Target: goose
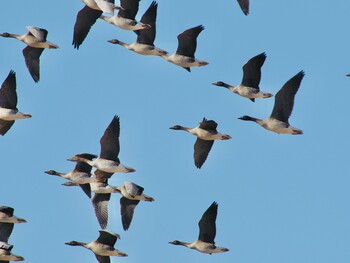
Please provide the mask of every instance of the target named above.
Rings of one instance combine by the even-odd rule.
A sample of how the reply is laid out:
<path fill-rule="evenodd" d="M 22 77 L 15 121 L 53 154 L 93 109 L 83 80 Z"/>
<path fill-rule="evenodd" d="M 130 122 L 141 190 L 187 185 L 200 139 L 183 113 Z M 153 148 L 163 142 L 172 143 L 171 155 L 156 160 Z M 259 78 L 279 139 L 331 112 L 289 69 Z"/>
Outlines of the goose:
<path fill-rule="evenodd" d="M 114 5 L 114 0 L 83 0 L 85 6 L 79 11 L 77 15 L 76 20 L 74 27 L 73 39 L 72 44 L 74 48 L 78 49 L 85 39 L 89 32 L 91 28 L 102 14 L 104 12 L 112 14 L 114 13 L 114 9 L 122 9 L 122 7 Z"/>
<path fill-rule="evenodd" d="M 194 249 L 200 252 L 208 254 L 226 252 L 230 250 L 223 247 L 219 247 L 215 245 L 215 241 L 214 241 L 216 234 L 216 222 L 218 205 L 215 201 L 211 205 L 204 213 L 198 224 L 199 226 L 199 235 L 198 239 L 192 243 L 188 243 L 175 240 L 168 243 L 175 245 L 180 245 L 185 246 L 191 249 Z"/>
<path fill-rule="evenodd" d="M 350 77 L 350 74 L 346 74 L 346 76 Z"/>
<path fill-rule="evenodd" d="M 4 206 L 0 206 L 0 241 L 5 242 L 7 243 L 11 234 L 13 230 L 15 222 L 16 223 L 23 223 L 27 222 L 25 219 L 14 216 L 14 210 L 12 207 Z"/>
<path fill-rule="evenodd" d="M 196 50 L 197 44 L 197 38 L 201 31 L 204 30 L 204 26 L 201 25 L 188 29 L 178 35 L 177 40 L 178 38 L 178 47 L 176 53 L 169 56 L 165 55 L 161 56 L 168 61 L 185 69 L 189 72 L 191 72 L 190 67 L 197 66 L 204 66 L 210 63 L 196 59 L 194 55 Z"/>
<path fill-rule="evenodd" d="M 241 84 L 235 87 L 225 83 L 225 82 L 220 81 L 212 83 L 213 85 L 220 86 L 224 87 L 239 95 L 243 97 L 248 98 L 255 103 L 255 98 L 269 98 L 273 96 L 272 94 L 260 91 L 259 85 L 261 77 L 261 68 L 265 62 L 266 56 L 265 52 L 258 55 L 250 59 L 243 67 L 243 78 Z"/>
<path fill-rule="evenodd" d="M 113 44 L 118 44 L 130 50 L 142 55 L 150 55 L 159 56 L 168 54 L 168 52 L 158 48 L 154 46 L 154 42 L 156 35 L 156 23 L 157 9 L 158 5 L 156 1 L 153 1 L 150 6 L 141 18 L 140 22 L 144 24 L 149 24 L 152 28 L 145 30 L 139 30 L 135 31 L 138 36 L 135 42 L 131 44 L 127 44 L 123 42 L 116 39 L 109 40 L 107 41 Z"/>
<path fill-rule="evenodd" d="M 94 160 L 90 160 L 85 158 L 80 155 L 76 155 L 68 159 L 69 161 L 80 162 L 85 162 L 99 170 L 106 172 L 108 176 L 103 179 L 109 178 L 113 173 L 121 172 L 125 173 L 134 172 L 135 169 L 122 165 L 118 157 L 120 147 L 119 143 L 120 125 L 119 117 L 114 116 L 111 122 L 105 131 L 103 135 L 100 140 L 101 148 L 100 156 Z"/>
<path fill-rule="evenodd" d="M 0 36 L 8 38 L 14 38 L 19 40 L 27 44 L 27 47 L 23 49 L 23 53 L 25 60 L 26 65 L 34 81 L 37 82 L 40 80 L 40 66 L 39 68 L 40 57 L 45 48 L 56 49 L 60 47 L 46 40 L 48 32 L 48 30 L 37 27 L 29 26 L 25 26 L 29 32 L 23 35 L 12 34 L 8 33 L 4 33 L 0 34 Z"/>
<path fill-rule="evenodd" d="M 237 0 L 240 6 L 240 7 L 245 15 L 247 16 L 249 13 L 249 0 Z"/>
<path fill-rule="evenodd" d="M 264 120 L 259 119 L 251 117 L 246 115 L 238 118 L 245 121 L 252 121 L 257 123 L 266 129 L 279 134 L 292 134 L 294 135 L 299 134 L 303 134 L 302 130 L 290 126 L 288 120 L 290 116 L 293 109 L 294 102 L 294 98 L 300 86 L 302 80 L 305 74 L 304 71 L 301 71 L 285 83 L 275 96 L 275 103 L 271 115 Z"/>
<path fill-rule="evenodd" d="M 111 17 L 106 17 L 108 16 L 101 15 L 100 18 L 109 23 L 115 26 L 125 30 L 133 30 L 131 31 L 149 29 L 151 26 L 147 24 L 144 24 L 135 20 L 135 18 L 139 8 L 139 1 L 141 0 L 121 0 L 121 7 L 124 9 L 120 10 L 119 10 L 118 14 Z"/>
<path fill-rule="evenodd" d="M 91 171 L 92 167 L 86 163 L 84 162 L 77 162 L 76 166 L 75 167 L 71 172 L 67 173 L 63 173 L 52 170 L 45 171 L 45 173 L 52 175 L 59 176 L 75 183 L 81 187 L 81 188 L 88 197 L 91 198 L 90 184 L 88 183 L 97 181 L 99 183 L 100 179 L 95 177 L 91 177 Z M 78 156 L 91 160 L 97 157 L 96 155 L 88 154 L 81 154 Z"/>
<path fill-rule="evenodd" d="M 23 257 L 13 254 L 11 251 L 13 247 L 13 245 L 10 245 L 4 242 L 0 242 L 0 262 L 7 263 L 10 261 L 23 261 L 24 259 Z"/>
<path fill-rule="evenodd" d="M 175 130 L 182 130 L 190 133 L 198 137 L 194 145 L 194 159 L 195 165 L 199 170 L 206 160 L 209 153 L 215 140 L 227 140 L 233 138 L 229 135 L 220 133 L 216 130 L 217 126 L 216 122 L 212 120 L 208 120 L 204 117 L 197 127 L 193 128 L 184 127 L 180 125 L 175 125 L 169 128 Z"/>
<path fill-rule="evenodd" d="M 67 242 L 64 244 L 72 246 L 81 246 L 86 248 L 92 251 L 97 259 L 99 263 L 109 263 L 110 261 L 109 255 L 110 256 L 115 256 L 124 257 L 128 256 L 127 254 L 120 251 L 114 248 L 115 242 L 116 244 L 117 239 L 121 239 L 119 235 L 110 231 L 104 230 L 99 230 L 99 237 L 95 240 L 89 243 L 74 241 Z"/>
<path fill-rule="evenodd" d="M 17 106 L 16 78 L 15 72 L 11 70 L 5 80 L 2 84 L 0 91 L 0 133 L 3 137 L 12 126 L 16 120 L 24 119 L 33 117 L 32 115 L 18 111 Z"/>

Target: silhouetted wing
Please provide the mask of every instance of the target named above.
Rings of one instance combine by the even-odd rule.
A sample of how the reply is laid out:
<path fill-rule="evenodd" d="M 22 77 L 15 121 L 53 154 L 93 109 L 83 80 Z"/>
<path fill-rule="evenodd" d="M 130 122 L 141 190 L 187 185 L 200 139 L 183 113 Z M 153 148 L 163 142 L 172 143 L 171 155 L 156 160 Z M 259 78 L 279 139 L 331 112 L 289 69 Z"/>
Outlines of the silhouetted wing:
<path fill-rule="evenodd" d="M 37 39 L 42 42 L 45 42 L 47 37 L 48 31 L 45 29 L 40 28 L 31 26 L 26 26 L 27 30 Z"/>
<path fill-rule="evenodd" d="M 202 122 L 200 122 L 199 128 L 203 129 L 207 131 L 210 131 L 214 133 L 217 133 L 216 127 L 217 129 L 217 124 L 216 122 L 212 120 L 208 120 L 205 118 L 204 117 Z"/>
<path fill-rule="evenodd" d="M 156 35 L 156 26 L 157 8 L 158 4 L 154 1 L 153 1 L 150 6 L 147 10 L 142 17 L 140 21 L 141 23 L 150 25 L 152 27 L 148 29 L 139 30 L 135 31 L 138 35 L 137 40 L 137 42 L 142 44 L 154 46 L 154 42 Z"/>
<path fill-rule="evenodd" d="M 85 184 L 79 184 L 79 185 L 85 194 L 91 199 L 91 188 L 89 183 Z"/>
<path fill-rule="evenodd" d="M 144 188 L 136 184 L 131 182 L 125 181 L 124 184 L 125 187 L 127 192 L 132 196 L 134 197 L 142 194 L 144 190 Z"/>
<path fill-rule="evenodd" d="M 0 118 L 0 135 L 4 136 L 12 126 L 13 125 L 15 121 L 11 121 L 1 120 Z"/>
<path fill-rule="evenodd" d="M 259 85 L 261 78 L 261 67 L 262 67 L 264 63 L 266 58 L 266 53 L 262 53 L 250 59 L 243 67 L 243 74 L 242 85 L 249 87 L 256 88 L 259 92 Z"/>
<path fill-rule="evenodd" d="M 120 238 L 120 236 L 119 235 L 106 230 L 99 230 L 100 235 L 99 236 L 97 240 L 100 243 L 108 245 L 113 247 L 115 244 L 118 238 Z"/>
<path fill-rule="evenodd" d="M 14 227 L 14 224 L 12 223 L 0 223 L 0 241 L 5 242 L 7 243 Z"/>
<path fill-rule="evenodd" d="M 194 145 L 194 159 L 195 165 L 197 168 L 201 168 L 204 163 L 205 162 L 210 151 L 214 142 L 214 140 L 203 140 L 199 138 L 198 137 Z"/>
<path fill-rule="evenodd" d="M 9 217 L 13 216 L 14 210 L 12 207 L 4 206 L 0 206 L 0 212 L 4 213 L 9 216 L 11 216 Z"/>
<path fill-rule="evenodd" d="M 74 45 L 74 48 L 79 49 L 79 47 L 83 42 L 88 34 L 91 28 L 95 23 L 97 19 L 101 16 L 103 12 L 98 10 L 95 10 L 87 6 L 83 8 L 78 12 L 76 22 L 74 26 L 73 40 L 72 45 Z"/>
<path fill-rule="evenodd" d="M 97 179 L 108 179 L 114 174 L 112 173 L 104 172 L 104 171 L 96 169 L 94 173 Z"/>
<path fill-rule="evenodd" d="M 118 161 L 118 156 L 120 148 L 119 144 L 120 126 L 119 117 L 115 116 L 114 116 L 111 122 L 105 131 L 103 136 L 101 137 L 100 142 L 101 148 L 100 157 L 106 159 L 116 161 Z"/>
<path fill-rule="evenodd" d="M 11 70 L 4 82 L 2 84 L 0 91 L 0 107 L 4 108 L 17 110 L 17 102 L 16 83 L 16 76 L 15 72 Z"/>
<path fill-rule="evenodd" d="M 93 206 L 94 206 L 95 214 L 102 229 L 105 229 L 108 223 L 108 203 L 110 199 L 111 194 L 109 193 L 107 194 L 95 194 L 92 200 Z"/>
<path fill-rule="evenodd" d="M 95 254 L 96 258 L 97 259 L 99 263 L 110 263 L 110 257 L 108 256 L 102 256 Z"/>
<path fill-rule="evenodd" d="M 302 80 L 305 74 L 304 71 L 301 71 L 293 77 L 284 84 L 283 87 L 279 90 L 275 96 L 275 102 L 273 110 L 271 114 L 271 117 L 284 122 L 287 123 L 293 109 L 295 96 L 300 86 Z"/>
<path fill-rule="evenodd" d="M 247 15 L 249 14 L 249 0 L 237 0 L 244 14 Z"/>
<path fill-rule="evenodd" d="M 119 16 L 127 19 L 131 19 L 134 20 L 138 11 L 139 7 L 139 1 L 141 0 L 121 0 L 121 7 L 125 8 L 123 9 L 125 10 L 119 10 L 118 15 Z"/>
<path fill-rule="evenodd" d="M 216 221 L 215 223 L 217 216 L 218 204 L 214 201 L 209 208 L 205 211 L 201 219 L 198 224 L 199 226 L 199 236 L 198 240 L 200 240 L 204 242 L 215 244 L 214 240 L 216 235 Z"/>
<path fill-rule="evenodd" d="M 188 29 L 178 35 L 178 48 L 176 52 L 176 54 L 177 54 L 193 58 L 196 50 L 197 44 L 197 38 L 200 33 L 205 28 L 201 25 L 199 25 L 199 26 Z"/>
<path fill-rule="evenodd" d="M 132 220 L 135 208 L 140 201 L 138 200 L 130 200 L 124 197 L 123 196 L 120 200 L 121 210 L 122 223 L 123 227 L 124 230 L 128 230 Z"/>
<path fill-rule="evenodd" d="M 32 77 L 35 82 L 38 82 L 40 78 L 40 67 L 39 65 L 40 61 L 39 59 L 41 55 L 44 50 L 44 48 L 35 48 L 28 46 L 27 47 L 23 49 L 23 53 L 25 60 L 26 65 Z"/>

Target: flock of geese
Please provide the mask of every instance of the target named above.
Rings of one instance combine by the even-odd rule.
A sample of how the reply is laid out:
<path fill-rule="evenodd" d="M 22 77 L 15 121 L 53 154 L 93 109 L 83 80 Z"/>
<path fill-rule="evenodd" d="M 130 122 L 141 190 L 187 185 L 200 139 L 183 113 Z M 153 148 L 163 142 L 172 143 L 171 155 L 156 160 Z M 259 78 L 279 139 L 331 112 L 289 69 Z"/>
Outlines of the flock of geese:
<path fill-rule="evenodd" d="M 44 173 L 61 177 L 68 180 L 63 186 L 79 186 L 91 201 L 97 219 L 102 229 L 97 239 L 89 243 L 70 241 L 65 244 L 72 246 L 82 246 L 92 251 L 100 263 L 110 263 L 110 256 L 127 256 L 127 254 L 119 251 L 114 247 L 119 235 L 107 230 L 108 222 L 108 204 L 112 194 L 117 193 L 121 194 L 120 203 L 121 222 L 124 230 L 128 230 L 131 224 L 136 206 L 142 201 L 153 202 L 154 198 L 143 194 L 144 188 L 134 183 L 126 181 L 121 186 L 112 186 L 108 184 L 108 180 L 115 173 L 130 173 L 136 170 L 121 163 L 118 157 L 120 149 L 119 141 L 120 131 L 120 120 L 118 116 L 114 116 L 100 140 L 101 150 L 99 156 L 89 153 L 77 154 L 67 160 L 77 163 L 72 171 L 65 173 L 49 170 Z M 201 25 L 188 29 L 178 35 L 178 47 L 175 53 L 171 55 L 166 51 L 154 45 L 156 34 L 157 3 L 153 1 L 142 17 L 140 21 L 135 20 L 139 5 L 139 0 L 121 0 L 121 6 L 114 5 L 114 0 L 83 0 L 85 6 L 78 12 L 75 24 L 72 44 L 77 50 L 82 45 L 91 28 L 99 18 L 121 29 L 134 31 L 137 36 L 135 43 L 128 44 L 116 39 L 109 40 L 110 43 L 120 45 L 132 51 L 143 55 L 160 56 L 166 60 L 189 71 L 191 67 L 208 65 L 208 62 L 197 59 L 195 53 L 197 46 L 197 37 L 205 28 Z M 303 134 L 302 130 L 292 127 L 288 122 L 293 109 L 295 96 L 300 86 L 305 72 L 300 71 L 283 85 L 275 96 L 275 103 L 270 116 L 263 120 L 245 115 L 238 119 L 246 121 L 253 121 L 269 131 L 282 134 Z M 57 45 L 47 41 L 48 30 L 32 26 L 27 26 L 28 32 L 22 35 L 3 33 L 0 36 L 7 38 L 14 38 L 23 42 L 27 45 L 23 50 L 26 65 L 35 83 L 40 80 L 39 60 L 44 49 L 58 49 Z M 217 86 L 223 87 L 238 95 L 253 101 L 260 98 L 271 98 L 273 94 L 261 91 L 259 87 L 261 76 L 261 69 L 266 59 L 266 53 L 261 53 L 250 59 L 243 67 L 243 77 L 241 83 L 236 86 L 232 86 L 222 81 L 211 83 Z M 204 118 L 197 127 L 190 128 L 179 125 L 175 125 L 169 128 L 175 130 L 182 130 L 197 136 L 194 146 L 194 163 L 197 168 L 201 168 L 206 160 L 215 140 L 229 140 L 232 136 L 217 132 L 217 122 Z M 180 245 L 209 254 L 229 251 L 229 249 L 221 247 L 215 245 L 216 227 L 218 204 L 214 201 L 202 216 L 199 222 L 199 238 L 192 243 L 183 242 L 176 240 L 168 243 L 175 245 Z M 15 72 L 11 70 L 1 87 L 0 94 L 0 134 L 5 135 L 10 129 L 16 120 L 30 118 L 31 114 L 20 112 L 17 108 L 16 77 Z M 15 223 L 21 223 L 26 221 L 13 215 L 14 209 L 10 207 L 0 206 L 0 262 L 20 261 L 25 259 L 10 252 L 14 246 L 7 243 L 12 232 Z M 237 0 L 245 15 L 249 14 L 249 0 Z M 114 15 L 114 10 L 118 10 L 118 14 Z"/>

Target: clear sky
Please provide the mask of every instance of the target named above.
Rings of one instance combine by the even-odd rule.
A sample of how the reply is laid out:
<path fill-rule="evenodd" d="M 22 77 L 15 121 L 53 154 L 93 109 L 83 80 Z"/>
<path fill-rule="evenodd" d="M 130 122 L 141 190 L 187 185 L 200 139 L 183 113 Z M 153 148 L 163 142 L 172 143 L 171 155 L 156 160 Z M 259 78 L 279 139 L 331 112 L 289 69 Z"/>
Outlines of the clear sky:
<path fill-rule="evenodd" d="M 120 116 L 121 128 L 120 141 L 121 145 L 120 158 L 123 163 L 136 169 L 135 173 L 114 175 L 109 182 L 113 186 L 128 180 L 143 186 L 146 194 L 156 198 L 154 203 L 139 203 L 129 231 L 123 231 L 119 211 L 119 194 L 113 195 L 109 205 L 109 222 L 108 229 L 121 235 L 116 247 L 130 256 L 126 258 L 112 258 L 112 262 L 166 262 L 309 263 L 350 262 L 349 157 L 349 113 L 350 79 L 344 75 L 350 73 L 349 0 L 340 0 L 335 4 L 328 1 L 251 0 L 250 15 L 245 17 L 236 0 L 224 0 L 219 3 L 187 0 L 171 1 L 159 0 L 156 45 L 172 53 L 177 49 L 177 35 L 186 29 L 202 24 L 206 29 L 199 35 L 196 57 L 209 62 L 208 66 L 193 69 L 190 73 L 158 57 L 142 56 L 106 41 L 115 38 L 131 44 L 136 38 L 135 33 L 123 31 L 101 20 L 96 23 L 78 51 L 71 45 L 76 14 L 84 5 L 79 1 L 33 1 L 4 1 L 1 7 L 0 32 L 25 34 L 27 24 L 49 30 L 48 40 L 60 46 L 58 50 L 45 50 L 41 57 L 41 81 L 36 85 L 28 72 L 22 55 L 23 43 L 12 39 L 0 38 L 0 83 L 4 80 L 12 68 L 17 75 L 18 108 L 33 115 L 32 119 L 17 121 L 9 132 L 0 139 L 1 180 L 0 187 L 0 204 L 15 207 L 15 214 L 28 220 L 26 224 L 16 225 L 9 242 L 14 245 L 13 252 L 25 257 L 27 262 L 97 262 L 92 253 L 86 249 L 67 246 L 63 243 L 72 240 L 89 242 L 98 237 L 99 226 L 90 202 L 80 189 L 61 186 L 64 179 L 45 174 L 44 170 L 70 171 L 75 164 L 65 160 L 78 152 L 100 153 L 99 140 L 114 115 Z M 302 69 L 306 73 L 296 97 L 290 123 L 305 132 L 300 136 L 274 134 L 253 123 L 237 120 L 242 115 L 264 118 L 270 115 L 275 98 L 252 102 L 210 83 L 221 80 L 236 86 L 241 82 L 243 63 L 261 52 L 266 52 L 267 58 L 262 69 L 261 89 L 275 94 L 285 82 Z M 167 244 L 174 239 L 191 242 L 198 238 L 198 220 L 214 200 L 219 203 L 216 244 L 231 249 L 226 253 L 209 255 Z M 232 140 L 215 142 L 206 162 L 199 171 L 194 165 L 193 156 L 194 135 L 168 129 L 173 125 L 195 126 L 204 117 L 218 122 L 218 131 L 232 135 Z M 152 0 L 141 0 L 137 18 L 140 19 Z"/>

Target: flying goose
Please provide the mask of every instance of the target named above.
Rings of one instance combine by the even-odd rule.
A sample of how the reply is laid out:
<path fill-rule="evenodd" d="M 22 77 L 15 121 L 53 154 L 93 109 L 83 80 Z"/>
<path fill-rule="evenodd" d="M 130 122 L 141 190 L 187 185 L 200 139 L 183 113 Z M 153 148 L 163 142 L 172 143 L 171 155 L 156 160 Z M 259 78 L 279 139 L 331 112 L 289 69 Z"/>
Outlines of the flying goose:
<path fill-rule="evenodd" d="M 23 257 L 15 255 L 11 251 L 13 247 L 13 245 L 10 245 L 4 242 L 0 242 L 0 262 L 7 263 L 9 263 L 9 261 L 23 261 L 24 259 Z"/>
<path fill-rule="evenodd" d="M 102 14 L 104 12 L 112 14 L 114 13 L 114 9 L 123 9 L 119 6 L 114 5 L 114 0 L 82 0 L 86 5 L 79 11 L 77 15 L 76 20 L 74 27 L 73 40 L 72 44 L 74 48 L 78 49 L 85 39 L 89 32 L 91 28 Z"/>
<path fill-rule="evenodd" d="M 294 98 L 300 86 L 302 80 L 304 76 L 304 71 L 301 71 L 285 83 L 275 96 L 275 102 L 274 107 L 270 116 L 264 120 L 259 119 L 248 116 L 243 116 L 238 119 L 249 121 L 253 121 L 257 123 L 266 129 L 276 133 L 283 134 L 303 134 L 302 130 L 290 126 L 288 120 L 290 116 L 293 109 L 294 102 Z"/>
<path fill-rule="evenodd" d="M 103 135 L 100 140 L 101 148 L 100 156 L 94 160 L 90 160 L 82 157 L 78 155 L 72 157 L 67 160 L 78 162 L 76 161 L 85 162 L 99 170 L 107 173 L 105 179 L 109 178 L 113 173 L 121 172 L 126 173 L 135 171 L 135 169 L 122 165 L 118 157 L 119 152 L 120 148 L 119 142 L 120 126 L 119 117 L 114 116 L 111 122 L 105 131 Z"/>
<path fill-rule="evenodd" d="M 249 14 L 249 0 L 237 0 L 243 12 L 246 16 Z"/>
<path fill-rule="evenodd" d="M 15 72 L 11 70 L 5 80 L 2 84 L 0 91 L 0 133 L 2 136 L 5 135 L 12 126 L 16 120 L 29 118 L 33 117 L 29 114 L 20 112 L 17 108 L 17 103 L 16 80 L 16 76 Z"/>
<path fill-rule="evenodd" d="M 216 234 L 216 222 L 218 205 L 215 201 L 211 205 L 204 213 L 198 224 L 199 226 L 199 235 L 198 239 L 192 243 L 188 243 L 175 240 L 168 243 L 175 245 L 180 245 L 185 246 L 189 248 L 194 249 L 200 252 L 208 254 L 225 252 L 229 251 L 229 249 L 221 247 L 216 246 L 214 241 Z"/>
<path fill-rule="evenodd" d="M 26 220 L 13 215 L 14 211 L 15 210 L 11 207 L 4 206 L 0 206 L 0 241 L 5 242 L 7 243 L 12 232 L 14 227 L 14 223 L 23 223 L 27 222 Z"/>
<path fill-rule="evenodd" d="M 49 170 L 44 172 L 48 174 L 62 177 L 75 183 L 81 187 L 81 188 L 88 197 L 91 198 L 90 184 L 88 183 L 99 181 L 99 179 L 95 177 L 91 177 L 91 171 L 92 167 L 88 164 L 84 162 L 77 162 L 76 166 L 75 167 L 71 172 L 67 173 L 61 173 L 54 170 Z M 96 155 L 89 154 L 83 153 L 85 154 L 79 154 L 79 157 L 85 158 L 91 160 L 97 157 Z"/>
<path fill-rule="evenodd" d="M 188 29 L 178 35 L 178 47 L 176 53 L 170 56 L 166 55 L 161 56 L 168 61 L 185 69 L 189 72 L 191 72 L 190 67 L 197 66 L 204 66 L 210 63 L 196 59 L 194 55 L 196 50 L 197 44 L 197 38 L 200 33 L 205 28 L 201 25 L 198 26 Z"/>
<path fill-rule="evenodd" d="M 199 126 L 193 128 L 189 128 L 178 125 L 175 125 L 169 128 L 175 130 L 183 130 L 188 132 L 198 137 L 194 146 L 194 160 L 196 168 L 201 168 L 207 158 L 210 151 L 215 140 L 226 140 L 231 139 L 230 135 L 220 133 L 216 130 L 217 126 L 216 122 L 212 120 L 208 120 L 204 117 L 201 123 L 200 121 Z"/>
<path fill-rule="evenodd" d="M 254 102 L 256 98 L 268 98 L 273 96 L 272 94 L 260 91 L 259 85 L 261 77 L 261 68 L 265 62 L 266 56 L 265 52 L 258 55 L 250 59 L 243 67 L 243 78 L 241 84 L 237 86 L 232 86 L 221 81 L 216 82 L 211 84 L 224 87 L 241 96 L 249 99 Z"/>
<path fill-rule="evenodd" d="M 135 18 L 139 8 L 139 1 L 141 0 L 120 0 L 121 4 L 122 10 L 119 10 L 118 14 L 111 17 L 106 17 L 108 16 L 101 15 L 100 18 L 109 23 L 115 26 L 125 30 L 131 30 L 133 31 L 138 30 L 149 29 L 151 25 L 141 23 L 136 21 Z"/>
<path fill-rule="evenodd" d="M 19 40 L 27 44 L 27 47 L 23 49 L 23 53 L 25 60 L 26 65 L 34 81 L 38 82 L 40 78 L 40 73 L 39 60 L 42 53 L 45 48 L 54 49 L 60 48 L 58 46 L 46 40 L 48 32 L 47 30 L 41 28 L 30 26 L 25 26 L 29 32 L 23 35 L 12 34 L 8 33 L 4 33 L 0 34 L 0 36 L 8 38 L 14 38 Z"/>
<path fill-rule="evenodd" d="M 105 230 L 99 230 L 99 237 L 95 240 L 89 243 L 74 241 L 67 242 L 64 244 L 72 246 L 81 246 L 86 248 L 92 251 L 95 255 L 99 263 L 109 263 L 110 261 L 109 255 L 110 256 L 115 256 L 124 257 L 128 256 L 128 255 L 114 248 L 114 246 L 118 238 L 120 239 L 120 236 L 118 234 Z"/>
<path fill-rule="evenodd" d="M 141 23 L 150 25 L 151 28 L 143 30 L 139 30 L 135 31 L 138 36 L 135 42 L 131 44 L 127 44 L 121 41 L 114 39 L 107 41 L 113 44 L 118 44 L 125 47 L 129 50 L 133 51 L 142 55 L 152 55 L 159 56 L 168 54 L 168 52 L 160 49 L 154 46 L 154 42 L 156 35 L 156 23 L 157 9 L 158 5 L 156 1 L 153 1 L 150 6 L 147 10 L 142 17 L 140 21 Z"/>

